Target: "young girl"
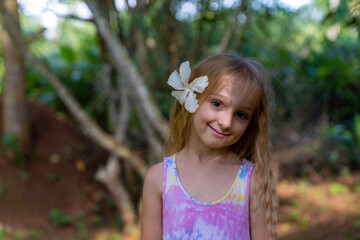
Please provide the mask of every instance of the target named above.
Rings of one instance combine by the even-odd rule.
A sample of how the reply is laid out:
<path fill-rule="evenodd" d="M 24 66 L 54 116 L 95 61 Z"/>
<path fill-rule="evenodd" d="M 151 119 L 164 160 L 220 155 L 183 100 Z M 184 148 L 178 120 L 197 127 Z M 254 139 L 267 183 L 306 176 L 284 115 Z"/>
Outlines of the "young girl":
<path fill-rule="evenodd" d="M 177 90 L 171 93 L 177 100 L 172 107 L 166 151 L 167 156 L 164 161 L 150 168 L 145 179 L 143 192 L 142 240 L 159 239 L 213 239 L 223 240 L 228 239 L 253 240 L 276 239 L 277 210 L 278 206 L 272 160 L 270 154 L 269 132 L 270 120 L 268 96 L 271 96 L 271 88 L 267 81 L 266 72 L 262 66 L 255 61 L 232 54 L 220 54 L 208 58 L 199 63 L 191 72 L 188 61 L 180 66 L 180 75 L 175 71 L 170 77 L 168 83 Z"/>

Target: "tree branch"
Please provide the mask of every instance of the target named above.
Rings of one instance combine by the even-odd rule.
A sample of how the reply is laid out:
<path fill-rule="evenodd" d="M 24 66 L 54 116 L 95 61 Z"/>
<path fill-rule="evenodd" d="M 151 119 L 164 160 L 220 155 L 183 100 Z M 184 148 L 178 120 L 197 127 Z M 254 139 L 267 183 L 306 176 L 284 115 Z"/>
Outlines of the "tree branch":
<path fill-rule="evenodd" d="M 12 39 L 30 62 L 46 77 L 54 87 L 59 96 L 72 114 L 80 123 L 87 134 L 92 137 L 92 139 L 100 145 L 114 154 L 122 158 L 130 164 L 138 173 L 142 178 L 146 175 L 147 167 L 143 160 L 135 153 L 131 151 L 131 150 L 115 141 L 115 139 L 105 132 L 94 122 L 90 119 L 80 105 L 56 76 L 44 63 L 40 61 L 32 54 L 27 49 L 28 44 L 24 40 L 20 32 L 18 31 L 12 26 L 11 21 L 6 21 L 9 26 L 7 26 L 11 31 L 9 32 Z M 3 8 L 1 3 L 0 8 L 1 14 L 5 17 L 11 18 Z"/>
<path fill-rule="evenodd" d="M 38 31 L 34 33 L 26 39 L 27 43 L 29 44 L 34 41 L 41 37 L 42 37 L 43 34 L 46 29 L 47 28 L 43 28 Z"/>
<path fill-rule="evenodd" d="M 237 21 L 237 17 L 240 12 L 242 11 L 244 4 L 244 0 L 242 0 L 237 8 L 232 21 L 229 25 L 223 37 L 219 47 L 217 50 L 217 53 L 221 53 L 225 51 L 230 41 L 232 36 L 234 33 Z"/>
<path fill-rule="evenodd" d="M 141 105 L 148 119 L 154 127 L 161 135 L 165 139 L 166 137 L 167 121 L 163 118 L 159 108 L 151 97 L 144 80 L 139 74 L 136 68 L 133 63 L 132 63 L 127 51 L 123 46 L 116 36 L 112 32 L 108 23 L 104 17 L 102 17 L 100 11 L 98 11 L 97 2 L 96 0 L 86 0 L 86 2 L 93 14 L 97 25 L 98 30 L 100 34 L 106 43 L 107 48 L 108 46 L 110 58 L 113 65 L 119 74 L 123 76 L 125 80 L 129 82 Z"/>
<path fill-rule="evenodd" d="M 89 19 L 81 18 L 78 16 L 74 14 L 60 14 L 52 9 L 48 8 L 45 9 L 55 14 L 57 17 L 62 18 L 72 19 L 75 20 L 88 22 L 92 22 L 95 20 L 92 18 Z"/>
<path fill-rule="evenodd" d="M 121 178 L 121 169 L 120 160 L 115 154 L 111 154 L 108 159 L 106 165 L 98 169 L 95 174 L 95 179 L 105 185 L 107 189 L 112 195 L 115 201 L 118 211 L 127 227 L 135 225 L 136 214 L 135 211 L 135 207 L 131 200 L 130 196 Z M 109 93 L 109 101 L 111 128 L 114 133 L 115 139 L 121 144 L 125 144 L 126 134 L 126 129 L 128 128 L 129 112 L 127 90 L 125 87 L 120 89 L 119 85 L 113 81 L 112 70 L 112 66 L 105 61 L 103 65 L 104 73 L 104 80 L 106 88 Z M 122 101 L 120 103 L 122 107 L 118 107 L 119 103 L 119 96 L 121 90 L 121 96 Z M 124 84 L 124 81 L 120 82 Z"/>
<path fill-rule="evenodd" d="M 120 165 L 118 160 L 115 156 L 111 156 L 108 160 L 107 164 L 103 167 L 98 170 L 95 175 L 95 179 L 103 183 L 116 200 L 117 209 L 119 210 L 125 225 L 135 225 L 136 216 L 135 212 L 135 208 L 125 187 L 122 182 L 119 178 L 120 172 Z"/>
<path fill-rule="evenodd" d="M 158 162 L 161 158 L 162 154 L 162 145 L 154 133 L 153 129 L 150 125 L 140 107 L 136 105 L 137 117 L 144 130 L 146 135 L 148 148 L 150 149 L 150 155 L 149 159 L 151 164 Z"/>
<path fill-rule="evenodd" d="M 125 159 L 130 165 L 134 167 L 141 177 L 144 177 L 147 170 L 147 168 L 143 160 L 136 154 L 126 147 L 120 144 L 112 137 L 108 134 L 103 131 L 98 125 L 89 118 L 85 112 L 80 106 L 79 104 L 63 85 L 59 79 L 51 72 L 47 66 L 41 62 L 39 60 L 29 53 L 27 53 L 27 58 L 47 77 L 52 84 L 62 100 L 69 110 L 73 115 L 81 124 L 83 128 L 98 144 L 111 152 L 116 155 Z"/>

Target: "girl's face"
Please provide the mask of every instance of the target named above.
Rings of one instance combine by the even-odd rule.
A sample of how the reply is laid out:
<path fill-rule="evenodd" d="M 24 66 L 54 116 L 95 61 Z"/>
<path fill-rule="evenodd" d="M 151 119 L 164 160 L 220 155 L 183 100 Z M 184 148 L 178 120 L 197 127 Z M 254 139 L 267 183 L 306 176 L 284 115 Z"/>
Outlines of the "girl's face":
<path fill-rule="evenodd" d="M 190 139 L 191 145 L 199 145 L 197 147 L 206 147 L 210 149 L 222 149 L 227 148 L 238 141 L 242 136 L 246 130 L 251 120 L 257 98 L 254 95 L 244 91 L 245 85 L 244 81 L 234 81 L 218 90 L 214 90 L 200 106 L 195 113 L 193 120 L 193 130 Z"/>

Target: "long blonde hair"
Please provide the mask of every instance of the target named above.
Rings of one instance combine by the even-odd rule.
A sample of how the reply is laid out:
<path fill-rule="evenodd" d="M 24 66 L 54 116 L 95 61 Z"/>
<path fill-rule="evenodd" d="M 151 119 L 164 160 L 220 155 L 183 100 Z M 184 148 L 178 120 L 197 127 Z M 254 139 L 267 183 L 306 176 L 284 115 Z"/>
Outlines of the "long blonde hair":
<path fill-rule="evenodd" d="M 269 74 L 261 64 L 254 60 L 227 53 L 215 55 L 205 59 L 195 66 L 191 73 L 189 82 L 200 76 L 208 76 L 209 82 L 208 86 L 202 94 L 196 94 L 200 105 L 203 103 L 211 92 L 221 87 L 229 81 L 245 81 L 245 87 L 244 92 L 250 93 L 258 99 L 250 122 L 244 134 L 239 141 L 231 146 L 231 149 L 240 157 L 255 163 L 254 173 L 257 179 L 258 185 L 255 189 L 257 200 L 251 205 L 257 209 L 260 203 L 265 203 L 267 225 L 271 238 L 276 240 L 277 234 L 278 202 L 276 191 L 276 182 L 274 174 L 273 160 L 270 153 L 271 146 L 269 136 L 271 117 L 270 111 L 273 97 L 272 89 L 269 79 Z M 189 113 L 178 101 L 175 101 L 170 112 L 170 119 L 165 153 L 168 157 L 184 148 L 190 137 L 192 126 L 193 114 Z"/>

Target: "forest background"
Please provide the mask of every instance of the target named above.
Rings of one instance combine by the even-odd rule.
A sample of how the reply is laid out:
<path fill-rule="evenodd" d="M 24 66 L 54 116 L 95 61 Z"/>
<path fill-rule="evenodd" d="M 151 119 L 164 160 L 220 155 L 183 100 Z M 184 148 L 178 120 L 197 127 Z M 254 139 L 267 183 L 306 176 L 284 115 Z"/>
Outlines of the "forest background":
<path fill-rule="evenodd" d="M 360 1 L 315 0 L 300 8 L 294 9 L 274 0 L 234 1 L 210 0 L 146 0 L 119 1 L 109 0 L 48 0 L 47 8 L 60 19 L 56 28 L 46 31 L 43 27 L 51 18 L 40 19 L 27 13 L 22 6 L 26 1 L 0 0 L 1 31 L 0 74 L 1 111 L 0 200 L 0 239 L 137 239 L 139 235 L 139 221 L 142 181 L 148 167 L 161 160 L 164 140 L 170 108 L 174 100 L 166 83 L 171 72 L 179 68 L 181 62 L 189 60 L 192 67 L 201 59 L 220 52 L 234 52 L 260 60 L 270 71 L 275 94 L 273 125 L 271 134 L 279 184 L 280 212 L 279 239 L 360 239 L 360 20 Z M 80 14 L 85 8 L 88 13 L 85 17 Z"/>

